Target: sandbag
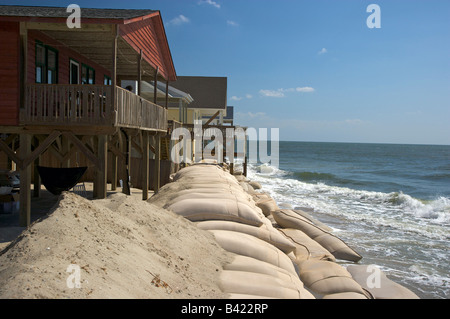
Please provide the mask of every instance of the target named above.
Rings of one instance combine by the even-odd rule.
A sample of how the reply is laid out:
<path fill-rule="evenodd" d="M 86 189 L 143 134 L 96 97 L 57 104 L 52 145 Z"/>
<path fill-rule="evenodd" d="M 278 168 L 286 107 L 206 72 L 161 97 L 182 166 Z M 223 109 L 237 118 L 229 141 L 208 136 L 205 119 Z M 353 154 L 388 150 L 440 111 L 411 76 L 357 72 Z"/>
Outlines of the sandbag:
<path fill-rule="evenodd" d="M 204 221 L 197 223 L 198 227 L 204 230 L 227 230 L 239 232 L 248 234 L 253 236 L 275 246 L 276 247 L 286 253 L 293 251 L 296 246 L 284 237 L 276 230 L 272 228 L 268 229 L 265 225 L 258 227 L 252 226 L 245 224 L 228 221 Z"/>
<path fill-rule="evenodd" d="M 263 199 L 256 202 L 256 206 L 260 208 L 265 216 L 269 216 L 273 210 L 274 211 L 279 210 L 279 208 L 276 202 L 271 198 L 267 199 Z"/>
<path fill-rule="evenodd" d="M 274 246 L 253 236 L 246 234 L 232 231 L 222 230 L 209 230 L 214 236 L 219 245 L 224 249 L 229 252 L 257 259 L 271 264 L 286 270 L 296 276 L 296 272 L 292 262 L 286 254 Z"/>
<path fill-rule="evenodd" d="M 253 194 L 256 193 L 252 186 L 251 187 L 248 183 L 244 182 L 239 182 L 239 184 L 242 188 L 243 190 L 249 194 Z"/>
<path fill-rule="evenodd" d="M 240 174 L 235 174 L 234 176 L 237 181 L 240 182 L 248 182 L 248 180 L 244 175 Z"/>
<path fill-rule="evenodd" d="M 388 278 L 384 272 L 376 266 L 358 265 L 347 265 L 347 270 L 352 276 L 354 280 L 358 282 L 361 286 L 372 294 L 375 299 L 419 299 L 419 297 L 412 291 Z M 380 276 L 377 278 L 374 276 Z"/>
<path fill-rule="evenodd" d="M 262 189 L 262 188 L 261 184 L 255 181 L 251 181 L 250 180 L 249 185 L 253 187 L 253 189 L 257 190 Z"/>
<path fill-rule="evenodd" d="M 256 202 L 262 199 L 269 199 L 271 198 L 269 194 L 265 193 L 256 193 L 251 195 L 254 201 Z"/>
<path fill-rule="evenodd" d="M 217 220 L 228 220 L 260 227 L 263 223 L 262 220 L 257 211 L 253 209 L 249 206 L 233 200 L 227 199 L 216 200 L 212 201 L 208 199 L 186 199 L 177 202 L 169 206 L 169 210 L 192 221 Z"/>
<path fill-rule="evenodd" d="M 256 295 L 242 294 L 228 293 L 228 299 L 237 299 L 241 300 L 250 299 L 276 299 L 278 298 L 264 296 Z"/>
<path fill-rule="evenodd" d="M 241 255 L 236 255 L 231 263 L 226 264 L 223 268 L 225 270 L 243 271 L 248 272 L 259 273 L 268 275 L 287 281 L 292 281 L 299 285 L 303 288 L 303 284 L 300 280 L 298 276 L 293 274 L 286 270 L 269 263 L 253 258 Z"/>
<path fill-rule="evenodd" d="M 371 299 L 364 295 L 359 293 L 351 292 L 345 292 L 343 293 L 339 293 L 326 295 L 321 299 Z"/>
<path fill-rule="evenodd" d="M 362 256 L 360 255 L 339 238 L 332 234 L 315 225 L 305 218 L 290 210 L 278 210 L 271 213 L 277 223 L 284 228 L 291 228 L 298 229 L 302 231 L 326 249 L 338 259 L 341 259 L 356 262 L 362 259 Z"/>
<path fill-rule="evenodd" d="M 343 267 L 333 262 L 327 261 L 309 260 L 302 262 L 299 266 L 299 273 L 301 281 L 305 284 L 303 285 L 316 293 L 323 295 L 327 295 L 346 292 L 352 292 L 367 295 L 367 294 L 359 284 L 354 280 L 349 272 Z"/>
<path fill-rule="evenodd" d="M 240 271 L 231 271 L 225 270 L 221 272 L 219 280 L 219 286 L 222 291 L 226 293 L 253 295 L 258 295 L 275 298 L 290 299 L 301 299 L 310 296 L 303 292 L 307 291 L 302 287 L 300 287 L 291 281 L 287 281 L 265 274 Z"/>
<path fill-rule="evenodd" d="M 325 224 L 318 220 L 314 218 L 309 214 L 305 211 L 300 209 L 294 209 L 293 211 L 298 214 L 307 219 L 312 223 L 315 225 L 319 226 L 322 229 L 328 232 L 332 232 L 332 228 L 331 228 Z"/>
<path fill-rule="evenodd" d="M 285 228 L 287 229 L 279 229 L 277 230 L 293 243 L 295 244 L 295 248 L 294 252 L 295 256 L 295 260 L 297 264 L 309 259 L 319 260 L 336 261 L 335 257 L 331 253 L 318 243 L 312 239 L 303 232 L 297 229 Z"/>
<path fill-rule="evenodd" d="M 211 201 L 219 200 L 224 199 L 234 200 L 242 203 L 247 205 L 251 207 L 258 207 L 254 203 L 247 198 L 237 195 L 239 194 L 223 193 L 219 192 L 215 193 L 210 193 L 198 192 L 192 189 L 192 191 L 182 194 L 181 195 L 181 191 L 177 197 L 177 195 L 171 196 L 169 203 L 171 205 L 179 201 L 190 199 L 207 199 Z"/>

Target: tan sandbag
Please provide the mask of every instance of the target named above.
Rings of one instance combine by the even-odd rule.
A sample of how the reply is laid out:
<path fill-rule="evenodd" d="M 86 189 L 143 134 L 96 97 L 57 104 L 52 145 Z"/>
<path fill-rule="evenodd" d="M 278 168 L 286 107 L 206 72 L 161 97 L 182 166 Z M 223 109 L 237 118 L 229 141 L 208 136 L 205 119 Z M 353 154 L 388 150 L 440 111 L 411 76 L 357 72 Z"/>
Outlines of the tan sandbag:
<path fill-rule="evenodd" d="M 257 190 L 262 189 L 262 188 L 261 184 L 255 181 L 251 181 L 250 180 L 249 185 L 253 187 L 253 189 Z"/>
<path fill-rule="evenodd" d="M 286 254 L 274 246 L 253 236 L 246 234 L 232 231 L 220 230 L 210 230 L 210 232 L 214 234 L 215 239 L 222 248 L 229 252 L 257 259 L 269 263 L 286 270 L 295 275 L 296 272 L 292 262 Z"/>
<path fill-rule="evenodd" d="M 306 287 L 316 293 L 323 295 L 327 295 L 346 292 L 352 292 L 366 295 L 366 294 L 362 287 L 354 280 L 349 272 L 343 267 L 333 262 L 327 261 L 309 260 L 301 263 L 299 267 L 300 278 Z"/>
<path fill-rule="evenodd" d="M 295 244 L 296 247 L 294 251 L 295 256 L 295 260 L 297 264 L 309 259 L 319 260 L 336 261 L 335 257 L 327 250 L 322 246 L 303 232 L 297 229 L 285 228 L 287 229 L 278 229 L 278 231 Z"/>
<path fill-rule="evenodd" d="M 179 201 L 190 199 L 207 199 L 211 201 L 225 199 L 234 200 L 242 203 L 247 205 L 251 207 L 257 207 L 253 202 L 243 196 L 236 194 L 218 192 L 216 193 L 210 193 L 198 192 L 193 190 L 190 192 L 173 196 L 168 203 L 171 205 Z"/>
<path fill-rule="evenodd" d="M 302 299 L 302 293 L 305 291 L 302 287 L 298 287 L 295 283 L 277 278 L 269 275 L 257 273 L 238 271 L 231 271 L 225 270 L 220 273 L 219 286 L 222 291 L 226 293 L 254 295 L 258 295 L 275 298 L 286 299 Z"/>
<path fill-rule="evenodd" d="M 375 299 L 419 299 L 419 297 L 413 292 L 407 288 L 389 279 L 383 271 L 374 265 L 347 265 L 347 270 L 352 276 L 354 280 L 358 282 L 361 286 L 372 294 Z"/>
<path fill-rule="evenodd" d="M 268 243 L 273 245 L 281 250 L 286 253 L 292 252 L 295 248 L 294 244 L 289 241 L 273 228 L 269 229 L 264 225 L 258 227 L 252 226 L 245 224 L 228 221 L 205 221 L 197 223 L 198 227 L 204 230 L 227 230 L 239 232 L 248 234 L 260 239 Z"/>
<path fill-rule="evenodd" d="M 186 200 L 178 201 L 170 206 L 169 205 L 169 210 L 192 221 L 217 220 L 228 220 L 260 227 L 263 223 L 257 211 L 248 206 L 230 199 L 224 199 L 212 201 L 208 199 L 184 199 Z"/>
<path fill-rule="evenodd" d="M 229 270 L 251 272 L 264 274 L 284 280 L 288 281 L 292 281 L 302 286 L 303 288 L 303 284 L 299 279 L 298 275 L 295 275 L 286 270 L 269 263 L 251 257 L 240 255 L 236 255 L 231 263 L 229 263 L 223 266 L 223 270 Z"/>
<path fill-rule="evenodd" d="M 235 174 L 234 176 L 237 181 L 240 182 L 247 182 L 248 180 L 244 175 L 240 174 Z"/>
<path fill-rule="evenodd" d="M 361 294 L 352 292 L 343 292 L 345 293 L 340 293 L 325 295 L 322 299 L 364 299 L 370 299 L 365 295 Z"/>
<path fill-rule="evenodd" d="M 279 210 L 271 212 L 274 219 L 281 227 L 298 229 L 302 231 L 311 238 L 316 241 L 336 257 L 336 258 L 356 262 L 362 259 L 362 256 L 360 255 L 339 238 L 332 234 L 315 225 L 305 218 L 290 210 Z"/>
<path fill-rule="evenodd" d="M 277 267 L 269 263 L 262 261 L 249 257 L 240 255 L 236 255 L 234 260 L 228 264 L 223 267 L 226 270 L 241 271 L 264 274 L 286 281 L 294 283 L 299 291 L 301 292 L 301 299 L 315 299 L 313 295 L 305 289 L 297 274 L 293 274 L 289 272 L 284 269 Z"/>
<path fill-rule="evenodd" d="M 240 294 L 230 293 L 228 295 L 228 299 L 238 299 L 242 300 L 249 299 L 279 299 L 277 298 L 264 296 L 258 295 Z"/>
<path fill-rule="evenodd" d="M 279 208 L 276 202 L 271 198 L 267 199 L 263 199 L 256 202 L 256 206 L 262 209 L 262 211 L 265 216 L 269 216 L 273 210 L 274 211 L 279 210 Z"/>
<path fill-rule="evenodd" d="M 272 198 L 266 193 L 255 193 L 251 195 L 254 201 L 257 202 L 260 200 L 264 199 L 268 199 Z"/>
<path fill-rule="evenodd" d="M 357 262 L 362 259 L 362 256 L 348 246 L 347 244 L 337 237 L 329 233 L 325 233 L 314 238 L 314 240 L 331 252 L 337 259 L 346 260 L 350 261 Z"/>
<path fill-rule="evenodd" d="M 316 219 L 309 214 L 303 210 L 298 209 L 294 209 L 296 210 L 292 210 L 296 213 L 307 219 L 315 225 L 319 226 L 322 229 L 328 232 L 332 232 L 332 228 L 328 226 L 320 221 Z"/>

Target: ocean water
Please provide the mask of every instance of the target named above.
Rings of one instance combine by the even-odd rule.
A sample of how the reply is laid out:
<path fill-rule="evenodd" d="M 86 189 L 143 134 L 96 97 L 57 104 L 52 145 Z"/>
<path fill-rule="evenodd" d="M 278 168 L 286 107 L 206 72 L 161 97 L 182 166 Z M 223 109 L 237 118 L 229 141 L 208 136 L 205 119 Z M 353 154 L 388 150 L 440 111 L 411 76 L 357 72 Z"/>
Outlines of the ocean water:
<path fill-rule="evenodd" d="M 264 191 L 268 192 L 280 205 L 307 208 L 313 216 L 333 228 L 335 234 L 341 238 L 364 257 L 359 264 L 379 266 L 388 277 L 410 289 L 422 298 L 442 299 L 450 297 L 450 146 L 333 143 L 290 142 L 279 142 L 279 168 L 267 164 L 253 163 L 249 165 L 248 177 L 261 183 Z"/>

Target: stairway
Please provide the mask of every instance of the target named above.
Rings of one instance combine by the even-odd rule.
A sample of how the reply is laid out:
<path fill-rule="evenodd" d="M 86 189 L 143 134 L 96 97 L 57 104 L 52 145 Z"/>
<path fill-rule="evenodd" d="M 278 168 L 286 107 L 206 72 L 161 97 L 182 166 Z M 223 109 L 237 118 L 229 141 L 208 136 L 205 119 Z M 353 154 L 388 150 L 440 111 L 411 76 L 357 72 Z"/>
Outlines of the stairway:
<path fill-rule="evenodd" d="M 164 137 L 166 138 L 161 138 L 161 160 L 170 160 L 170 137 Z"/>

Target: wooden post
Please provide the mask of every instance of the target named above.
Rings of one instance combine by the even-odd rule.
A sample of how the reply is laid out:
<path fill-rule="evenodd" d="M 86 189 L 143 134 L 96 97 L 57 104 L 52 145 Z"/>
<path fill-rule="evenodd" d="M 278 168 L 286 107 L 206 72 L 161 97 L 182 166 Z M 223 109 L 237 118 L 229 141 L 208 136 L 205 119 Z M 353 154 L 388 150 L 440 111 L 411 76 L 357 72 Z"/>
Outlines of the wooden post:
<path fill-rule="evenodd" d="M 247 145 L 247 134 L 245 134 L 244 145 L 244 159 L 243 174 L 246 178 L 247 176 L 247 166 L 248 162 Z"/>
<path fill-rule="evenodd" d="M 37 168 L 40 164 L 40 155 L 34 162 L 34 180 L 33 197 L 38 198 L 40 197 L 41 185 L 41 179 Z"/>
<path fill-rule="evenodd" d="M 159 190 L 160 186 L 160 165 L 161 145 L 161 138 L 159 134 L 158 133 L 155 137 L 155 158 L 154 177 L 154 191 L 156 194 Z"/>
<path fill-rule="evenodd" d="M 157 104 L 157 85 L 158 81 L 157 79 L 159 71 L 159 67 L 157 67 L 155 71 L 154 80 L 154 104 Z"/>
<path fill-rule="evenodd" d="M 19 225 L 22 227 L 29 227 L 31 220 L 31 191 L 30 187 L 31 183 L 31 168 L 30 164 L 20 167 L 20 210 Z M 28 134 L 20 134 L 20 150 L 19 148 L 20 157 L 23 161 L 28 158 L 31 154 L 31 145 L 32 135 Z"/>
<path fill-rule="evenodd" d="M 166 90 L 165 94 L 166 92 L 165 101 L 165 108 L 168 109 L 168 103 L 169 87 L 169 82 L 167 79 L 166 84 Z"/>
<path fill-rule="evenodd" d="M 106 198 L 107 194 L 107 161 L 108 139 L 108 135 L 98 135 L 97 152 L 97 157 L 101 167 L 97 170 L 94 185 L 94 198 L 98 199 L 102 199 Z"/>
<path fill-rule="evenodd" d="M 149 191 L 149 153 L 150 149 L 149 144 L 149 135 L 148 131 L 143 131 L 142 134 L 142 152 L 143 150 L 142 159 L 142 163 L 143 167 L 142 172 L 142 184 L 143 196 L 143 200 L 147 200 L 149 198 L 148 193 L 149 195 L 148 189 Z"/>
<path fill-rule="evenodd" d="M 118 172 L 118 156 L 113 153 L 112 154 L 112 167 L 111 186 L 111 191 L 115 191 L 117 190 Z"/>
<path fill-rule="evenodd" d="M 113 25 L 112 32 L 113 30 L 113 34 L 114 40 L 113 38 L 112 53 L 112 63 L 111 78 L 112 86 L 111 107 L 110 111 L 114 113 L 114 122 L 116 125 L 118 120 L 117 113 L 117 95 L 116 97 L 117 89 L 117 46 L 119 30 L 119 25 Z"/>
<path fill-rule="evenodd" d="M 138 61 L 137 65 L 138 67 L 137 88 L 137 95 L 140 96 L 141 96 L 141 91 L 142 73 L 142 49 L 140 49 L 140 52 L 138 56 Z"/>

